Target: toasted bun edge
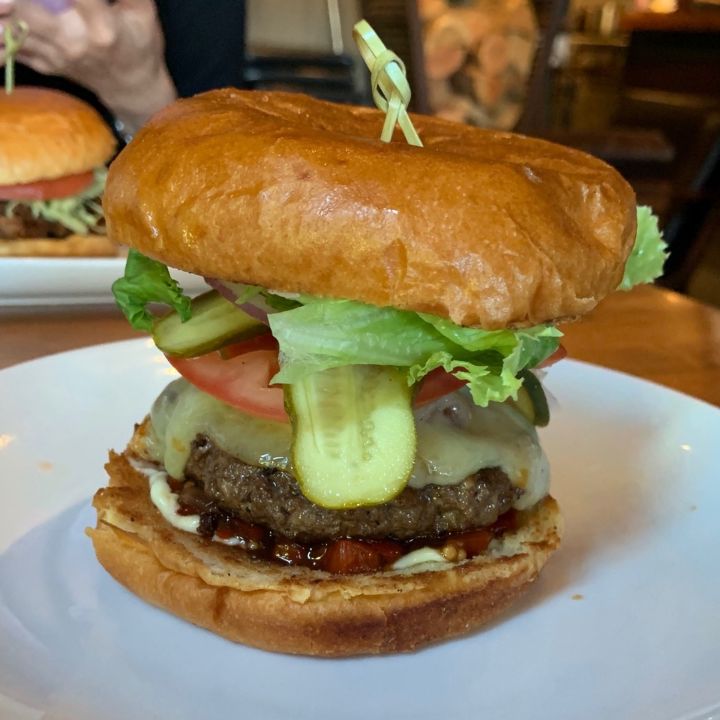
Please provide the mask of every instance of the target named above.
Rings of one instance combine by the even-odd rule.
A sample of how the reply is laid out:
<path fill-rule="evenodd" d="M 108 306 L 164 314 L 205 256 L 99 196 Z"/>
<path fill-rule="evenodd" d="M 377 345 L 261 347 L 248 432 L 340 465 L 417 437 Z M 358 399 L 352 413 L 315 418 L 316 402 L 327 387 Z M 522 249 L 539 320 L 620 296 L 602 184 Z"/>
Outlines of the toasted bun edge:
<path fill-rule="evenodd" d="M 147 602 L 233 641 L 277 652 L 333 657 L 413 651 L 428 644 L 472 632 L 503 612 L 529 587 L 561 540 L 562 522 L 556 501 L 548 497 L 526 515 L 520 529 L 506 537 L 487 555 L 441 569 L 340 576 L 302 568 L 293 568 L 266 561 L 254 561 L 230 548 L 175 529 L 166 524 L 149 500 L 146 478 L 130 465 L 128 454 L 111 454 L 107 467 L 111 485 L 98 491 L 93 502 L 98 516 L 96 528 L 87 530 L 99 561 L 114 578 Z"/>

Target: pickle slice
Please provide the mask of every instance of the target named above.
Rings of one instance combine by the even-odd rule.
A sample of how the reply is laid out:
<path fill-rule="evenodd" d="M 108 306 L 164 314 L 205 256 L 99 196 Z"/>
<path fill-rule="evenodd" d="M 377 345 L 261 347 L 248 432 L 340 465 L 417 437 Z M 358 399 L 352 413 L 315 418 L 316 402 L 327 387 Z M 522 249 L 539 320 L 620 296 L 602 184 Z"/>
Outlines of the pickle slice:
<path fill-rule="evenodd" d="M 191 303 L 192 317 L 183 324 L 177 312 L 172 312 L 159 319 L 154 323 L 152 335 L 156 346 L 165 354 L 182 357 L 192 357 L 204 354 L 221 347 L 231 340 L 241 340 L 266 331 L 267 327 L 213 290 L 194 298 Z"/>
<path fill-rule="evenodd" d="M 518 396 L 515 405 L 526 418 L 533 424 L 540 427 L 544 427 L 548 425 L 549 421 L 549 409 L 546 396 L 541 383 L 533 373 L 528 370 L 524 370 L 518 376 L 523 380 L 523 384 L 518 392 Z"/>
<path fill-rule="evenodd" d="M 411 403 L 411 392 L 404 373 L 395 368 L 364 365 L 352 365 L 317 372 L 298 382 L 285 387 L 286 406 L 293 425 L 292 457 L 295 475 L 303 493 L 308 499 L 322 507 L 340 509 L 379 504 L 389 501 L 399 494 L 407 484 L 414 464 L 416 445 L 415 426 Z"/>

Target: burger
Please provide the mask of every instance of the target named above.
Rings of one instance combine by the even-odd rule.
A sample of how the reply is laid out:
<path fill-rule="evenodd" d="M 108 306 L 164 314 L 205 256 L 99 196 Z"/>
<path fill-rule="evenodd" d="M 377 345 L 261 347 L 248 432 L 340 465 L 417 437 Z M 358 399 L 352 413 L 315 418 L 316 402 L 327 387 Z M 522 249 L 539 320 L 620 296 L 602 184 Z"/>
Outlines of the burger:
<path fill-rule="evenodd" d="M 87 104 L 69 95 L 53 90 L 30 87 L 19 87 L 9 94 L 0 94 L 0 256 L 91 256 L 116 254 L 116 247 L 106 238 L 100 200 L 106 176 L 105 164 L 115 152 L 114 137 L 97 112 Z"/>
<path fill-rule="evenodd" d="M 384 115 L 372 109 L 335 105 L 298 95 L 226 89 L 179 101 L 154 117 L 110 167 L 104 203 L 110 238 L 131 248 L 124 276 L 113 285 L 116 299 L 134 327 L 148 331 L 179 375 L 155 400 L 122 454 L 110 454 L 109 485 L 96 493 L 97 526 L 88 531 L 100 562 L 115 579 L 145 600 L 231 640 L 274 651 L 329 657 L 407 651 L 473 631 L 505 610 L 532 583 L 561 540 L 563 520 L 549 491 L 549 468 L 535 429 L 550 420 L 539 369 L 563 355 L 555 322 L 580 317 L 621 284 L 650 279 L 662 265 L 663 251 L 656 224 L 645 210 L 639 236 L 634 192 L 612 168 L 580 152 L 526 137 L 472 128 L 429 117 L 413 117 L 425 147 L 377 141 Z M 170 277 L 167 265 L 203 276 L 213 289 L 191 301 Z M 172 308 L 162 316 L 152 309 L 158 301 Z"/>

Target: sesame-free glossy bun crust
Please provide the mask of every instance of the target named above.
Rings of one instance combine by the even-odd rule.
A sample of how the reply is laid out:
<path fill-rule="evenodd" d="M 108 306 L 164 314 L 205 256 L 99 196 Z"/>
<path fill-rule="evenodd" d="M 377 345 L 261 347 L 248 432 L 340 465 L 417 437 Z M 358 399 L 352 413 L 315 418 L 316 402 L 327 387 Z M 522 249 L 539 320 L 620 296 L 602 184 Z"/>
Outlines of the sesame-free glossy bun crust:
<path fill-rule="evenodd" d="M 96 493 L 97 528 L 87 530 L 99 561 L 114 578 L 143 599 L 186 620 L 236 642 L 278 652 L 324 656 L 344 656 L 412 651 L 434 642 L 469 633 L 504 611 L 530 585 L 560 541 L 562 523 L 555 500 L 547 498 L 532 511 L 525 513 L 520 528 L 493 543 L 492 551 L 469 561 L 432 570 L 427 565 L 416 570 L 354 575 L 338 575 L 249 558 L 241 551 L 168 526 L 149 499 L 147 479 L 129 464 L 128 455 L 111 454 L 107 467 L 111 484 Z"/>
<path fill-rule="evenodd" d="M 582 315 L 618 286 L 635 236 L 635 197 L 629 185 L 608 165 L 579 151 L 513 134 L 479 129 L 429 117 L 412 116 L 425 147 L 410 147 L 398 133 L 390 145 L 379 140 L 384 114 L 376 110 L 328 103 L 299 95 L 225 89 L 178 101 L 151 119 L 110 168 L 104 202 L 110 238 L 178 268 L 210 277 L 259 285 L 276 290 L 350 299 L 445 316 L 460 324 L 494 328 L 556 320 Z"/>
<path fill-rule="evenodd" d="M 98 113 L 89 105 L 72 96 L 58 91 L 32 87 L 16 87 L 11 94 L 0 93 L 0 185 L 12 185 L 52 179 L 85 172 L 105 164 L 113 154 L 116 144 L 113 135 Z"/>

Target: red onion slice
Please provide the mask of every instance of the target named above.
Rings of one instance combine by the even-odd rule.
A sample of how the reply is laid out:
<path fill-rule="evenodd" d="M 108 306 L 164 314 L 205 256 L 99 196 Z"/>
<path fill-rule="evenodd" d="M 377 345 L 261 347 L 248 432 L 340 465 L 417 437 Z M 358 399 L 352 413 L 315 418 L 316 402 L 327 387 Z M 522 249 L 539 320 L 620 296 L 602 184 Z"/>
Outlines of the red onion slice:
<path fill-rule="evenodd" d="M 238 304 L 238 293 L 233 289 L 232 284 L 226 283 L 218 279 L 205 277 L 205 281 L 225 298 L 252 317 L 262 323 L 268 325 L 268 312 L 272 310 L 267 306 L 259 295 L 251 302 L 247 302 Z"/>
<path fill-rule="evenodd" d="M 237 294 L 220 280 L 214 278 L 204 277 L 206 283 L 226 299 L 234 303 L 237 299 Z"/>
<path fill-rule="evenodd" d="M 252 303 L 249 302 L 238 305 L 239 308 L 255 319 L 269 326 L 268 311 L 264 310 Z"/>

